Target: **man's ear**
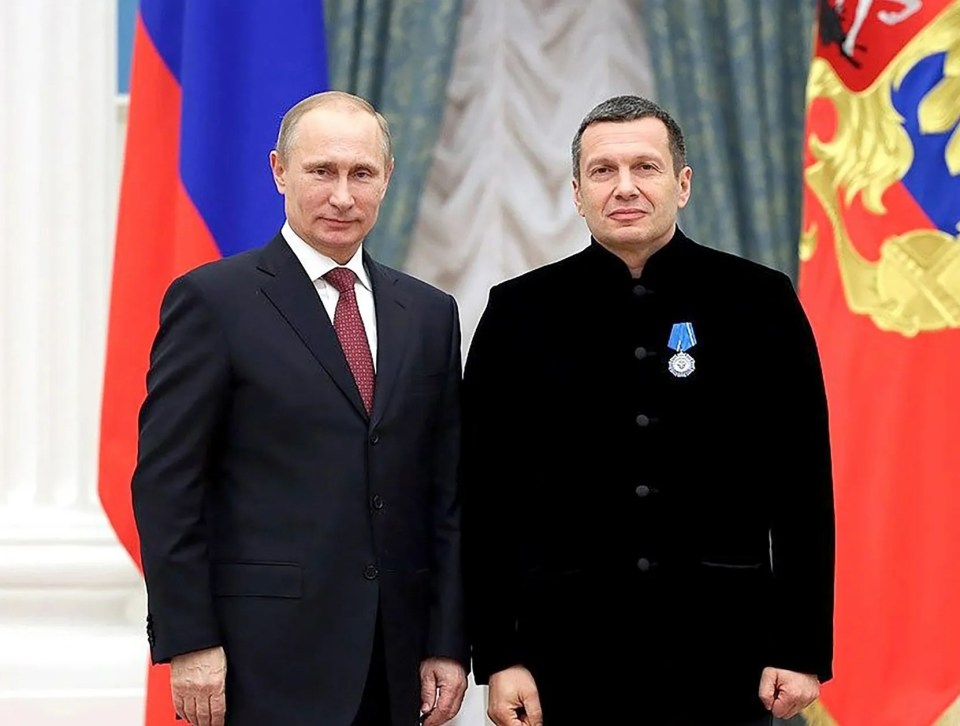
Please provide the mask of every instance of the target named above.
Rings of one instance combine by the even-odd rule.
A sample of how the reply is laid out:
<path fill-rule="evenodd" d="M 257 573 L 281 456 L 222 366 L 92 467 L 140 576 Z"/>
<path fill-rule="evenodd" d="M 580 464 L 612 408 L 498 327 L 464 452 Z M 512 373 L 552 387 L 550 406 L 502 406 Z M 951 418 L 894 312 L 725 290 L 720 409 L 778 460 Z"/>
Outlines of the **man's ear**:
<path fill-rule="evenodd" d="M 678 208 L 684 208 L 689 200 L 692 189 L 692 168 L 686 165 L 680 172 L 678 180 L 679 185 Z"/>
<path fill-rule="evenodd" d="M 381 191 L 380 197 L 381 201 L 384 199 L 391 177 L 395 167 L 394 159 L 392 156 L 385 168 L 385 178 L 384 185 Z"/>
<path fill-rule="evenodd" d="M 573 195 L 574 203 L 578 214 L 582 217 L 584 216 L 582 206 L 582 199 L 580 193 L 579 182 L 575 177 L 572 181 Z"/>
<path fill-rule="evenodd" d="M 277 150 L 270 151 L 269 161 L 276 187 L 280 194 L 285 194 L 285 167 Z"/>

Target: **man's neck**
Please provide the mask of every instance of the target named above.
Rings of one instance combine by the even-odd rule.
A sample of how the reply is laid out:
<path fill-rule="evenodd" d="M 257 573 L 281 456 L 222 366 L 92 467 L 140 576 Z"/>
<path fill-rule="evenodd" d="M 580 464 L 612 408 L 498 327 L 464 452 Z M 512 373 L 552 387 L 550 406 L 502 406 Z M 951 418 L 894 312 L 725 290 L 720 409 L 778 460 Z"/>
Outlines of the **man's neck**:
<path fill-rule="evenodd" d="M 661 249 L 672 240 L 676 232 L 676 225 L 674 225 L 669 232 L 661 238 L 641 245 L 635 245 L 612 247 L 599 243 L 623 261 L 630 271 L 631 276 L 636 280 L 640 277 L 645 265 L 652 255 Z"/>

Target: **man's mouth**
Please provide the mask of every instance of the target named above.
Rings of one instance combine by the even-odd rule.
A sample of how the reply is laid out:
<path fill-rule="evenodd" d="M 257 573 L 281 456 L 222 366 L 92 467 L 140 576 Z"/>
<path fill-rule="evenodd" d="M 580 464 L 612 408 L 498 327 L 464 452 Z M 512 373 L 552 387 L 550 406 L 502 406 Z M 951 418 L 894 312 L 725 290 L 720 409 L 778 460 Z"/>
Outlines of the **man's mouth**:
<path fill-rule="evenodd" d="M 647 215 L 646 211 L 638 209 L 621 209 L 610 213 L 610 217 L 620 220 L 629 220 L 638 219 Z"/>

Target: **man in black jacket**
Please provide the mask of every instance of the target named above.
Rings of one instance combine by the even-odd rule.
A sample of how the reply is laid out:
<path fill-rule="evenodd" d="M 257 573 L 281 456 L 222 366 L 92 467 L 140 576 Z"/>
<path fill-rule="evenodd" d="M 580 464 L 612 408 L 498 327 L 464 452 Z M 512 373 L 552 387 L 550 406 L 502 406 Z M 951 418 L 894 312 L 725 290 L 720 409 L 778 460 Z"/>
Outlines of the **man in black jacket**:
<path fill-rule="evenodd" d="M 691 178 L 680 128 L 666 112 L 646 99 L 623 95 L 596 106 L 583 121 L 573 143 L 574 200 L 593 237 L 580 253 L 494 287 L 468 356 L 464 384 L 465 472 L 464 539 L 468 627 L 475 677 L 490 686 L 489 714 L 499 726 L 522 723 L 760 724 L 794 715 L 817 696 L 819 684 L 831 677 L 834 545 L 834 518 L 826 401 L 815 340 L 788 277 L 748 261 L 700 246 L 677 229 L 677 214 L 690 198 Z"/>
<path fill-rule="evenodd" d="M 467 653 L 462 614 L 459 490 L 460 334 L 456 303 L 445 293 L 375 262 L 361 247 L 376 218 L 393 166 L 387 123 L 365 100 L 334 91 L 306 98 L 285 114 L 271 164 L 277 188 L 285 196 L 286 225 L 265 247 L 204 266 L 173 282 L 164 299 L 140 421 L 139 458 L 132 486 L 149 602 L 149 634 L 154 662 L 171 662 L 173 695 L 178 715 L 202 726 L 245 726 L 374 726 L 415 724 L 422 710 L 426 726 L 438 726 L 455 715 L 465 690 Z"/>

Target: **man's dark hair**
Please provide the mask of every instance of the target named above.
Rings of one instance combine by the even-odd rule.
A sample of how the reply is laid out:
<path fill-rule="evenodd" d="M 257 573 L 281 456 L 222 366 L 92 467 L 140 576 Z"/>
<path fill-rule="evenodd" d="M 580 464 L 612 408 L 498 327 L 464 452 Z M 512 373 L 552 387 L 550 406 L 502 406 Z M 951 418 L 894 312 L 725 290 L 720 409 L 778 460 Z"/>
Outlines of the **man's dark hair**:
<path fill-rule="evenodd" d="M 686 164 L 685 153 L 685 144 L 682 131 L 677 123 L 663 108 L 646 98 L 630 95 L 623 95 L 613 97 L 595 106 L 582 121 L 572 143 L 573 177 L 579 181 L 580 177 L 579 165 L 581 156 L 582 136 L 587 127 L 593 124 L 603 122 L 624 122 L 647 118 L 655 118 L 661 121 L 667 129 L 670 151 L 675 172 L 677 175 Z"/>

